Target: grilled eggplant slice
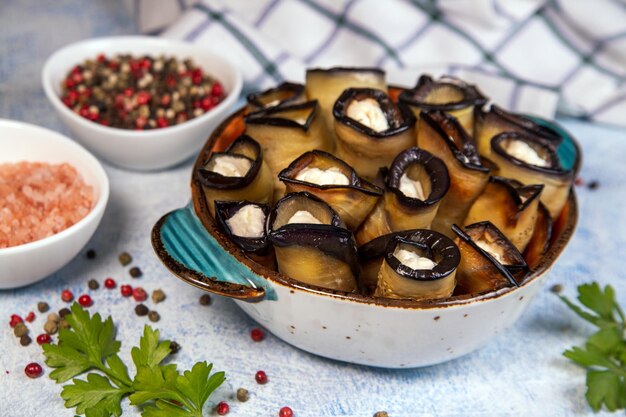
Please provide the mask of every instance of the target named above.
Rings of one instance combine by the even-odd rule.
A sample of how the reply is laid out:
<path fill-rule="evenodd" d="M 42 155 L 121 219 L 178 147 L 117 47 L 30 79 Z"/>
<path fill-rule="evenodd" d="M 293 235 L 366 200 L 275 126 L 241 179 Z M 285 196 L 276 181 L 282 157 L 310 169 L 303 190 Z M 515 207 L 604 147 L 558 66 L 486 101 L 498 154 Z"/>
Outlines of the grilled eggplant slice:
<path fill-rule="evenodd" d="M 574 174 L 572 170 L 566 170 L 561 167 L 558 157 L 554 148 L 535 136 L 531 136 L 513 132 L 505 132 L 494 137 L 491 142 L 492 155 L 491 159 L 498 167 L 497 172 L 499 176 L 515 179 L 525 185 L 543 184 L 544 188 L 541 196 L 541 200 L 547 208 L 554 220 L 558 217 L 567 200 L 573 180 Z"/>
<path fill-rule="evenodd" d="M 459 224 L 463 222 L 472 204 L 481 194 L 487 185 L 489 178 L 490 169 L 482 163 L 473 139 L 469 136 L 454 117 L 439 110 L 420 113 L 418 127 L 418 142 L 419 146 L 441 159 L 446 164 L 450 178 L 450 188 L 442 200 L 437 214 L 432 223 L 432 229 L 451 237 L 454 235 L 451 229 L 452 224 Z"/>
<path fill-rule="evenodd" d="M 349 229 L 354 230 L 360 225 L 382 195 L 383 190 L 371 183 L 359 177 L 355 170 L 343 161 L 326 152 L 315 150 L 304 153 L 279 174 L 279 179 L 285 183 L 287 193 L 306 191 L 322 199 L 336 211 Z"/>
<path fill-rule="evenodd" d="M 540 196 L 544 187 L 543 185 L 534 185 L 524 186 L 518 181 L 500 177 L 491 177 L 485 190 L 472 206 L 464 222 L 466 225 L 488 220 L 503 233 L 520 252 L 524 251 L 533 234 L 537 219 Z"/>
<path fill-rule="evenodd" d="M 516 132 L 536 137 L 545 143 L 550 145 L 556 148 L 563 138 L 550 129 L 544 127 L 537 124 L 529 118 L 519 114 L 508 112 L 495 105 L 491 105 L 489 111 L 485 112 L 478 108 L 475 111 L 475 137 L 478 144 L 479 153 L 488 159 L 491 154 L 491 139 L 500 133 L 509 132 Z"/>
<path fill-rule="evenodd" d="M 244 252 L 249 257 L 258 263 L 263 265 L 271 269 L 276 269 L 276 264 L 273 247 L 270 243 L 265 230 L 266 221 L 270 211 L 270 207 L 265 204 L 259 204 L 248 201 L 215 201 L 215 218 L 217 226 L 228 238 L 232 242 Z"/>
<path fill-rule="evenodd" d="M 239 201 L 246 200 L 263 204 L 272 202 L 274 189 L 272 176 L 269 167 L 265 164 L 261 147 L 258 142 L 245 135 L 241 135 L 223 152 L 215 152 L 211 153 L 206 163 L 195 174 L 202 185 L 209 210 L 212 216 L 215 217 L 215 208 L 214 204 L 215 200 L 228 201 Z"/>
<path fill-rule="evenodd" d="M 437 212 L 440 202 L 449 189 L 450 181 L 447 169 L 443 161 L 424 150 L 414 147 L 399 154 L 393 162 L 386 176 L 385 183 L 385 190 L 382 198 L 358 230 L 356 236 L 357 241 L 360 246 L 379 236 L 392 232 L 413 229 L 424 229 L 429 228 Z"/>
<path fill-rule="evenodd" d="M 271 171 L 274 182 L 275 194 L 276 199 L 280 198 L 284 191 L 284 185 L 278 178 L 279 172 L 304 152 L 315 149 L 326 151 L 331 151 L 332 145 L 319 113 L 317 101 L 308 102 L 294 105 L 275 107 L 249 114 L 246 118 L 246 133 L 259 142 L 262 148 L 265 159 Z"/>
<path fill-rule="evenodd" d="M 389 239 L 385 249 L 384 259 L 380 268 L 375 296 L 390 298 L 408 298 L 418 300 L 446 299 L 452 295 L 456 284 L 455 275 L 461 256 L 458 248 L 451 239 L 437 232 L 429 230 L 417 230 L 395 235 Z"/>
<path fill-rule="evenodd" d="M 344 91 L 335 102 L 333 109 L 334 127 L 337 138 L 336 146 L 338 157 L 344 160 L 356 170 L 361 176 L 371 179 L 377 175 L 379 168 L 389 166 L 398 153 L 415 145 L 415 134 L 414 130 L 415 118 L 406 106 L 394 103 L 384 91 L 367 88 L 349 88 Z"/>
<path fill-rule="evenodd" d="M 456 225 L 451 226 L 457 236 L 455 240 L 461 254 L 461 259 L 458 269 L 455 295 L 483 293 L 520 285 L 527 270 L 527 265 L 523 257 L 511 242 L 491 223 L 487 221 L 473 224 L 462 229 Z"/>
<path fill-rule="evenodd" d="M 351 292 L 356 290 L 359 271 L 356 245 L 353 236 L 335 211 L 322 200 L 306 192 L 290 193 L 277 202 L 268 219 L 267 228 L 270 241 L 274 245 L 279 271 L 294 279 L 308 284 L 340 291 Z"/>
<path fill-rule="evenodd" d="M 335 102 L 345 89 L 353 87 L 357 87 L 372 88 L 386 91 L 387 87 L 385 77 L 385 72 L 377 68 L 355 67 L 332 67 L 334 68 L 323 69 L 319 68 L 307 70 L 306 75 L 306 93 L 308 98 L 318 100 L 325 123 L 329 130 L 332 129 L 333 123 L 332 111 Z"/>
<path fill-rule="evenodd" d="M 481 108 L 487 102 L 487 98 L 478 90 L 476 86 L 468 84 L 454 77 L 443 77 L 436 81 L 431 77 L 427 75 L 422 75 L 413 89 L 403 91 L 399 97 L 400 102 L 407 104 L 413 111 L 418 118 L 422 111 L 439 110 L 454 116 L 470 136 L 473 136 L 474 126 L 474 108 Z"/>
<path fill-rule="evenodd" d="M 550 244 L 552 236 L 552 220 L 548 211 L 544 205 L 540 201 L 538 208 L 536 223 L 534 228 L 534 232 L 523 254 L 529 268 L 533 270 L 547 250 Z"/>
<path fill-rule="evenodd" d="M 298 104 L 306 101 L 304 85 L 290 82 L 284 82 L 277 86 L 261 92 L 248 94 L 247 99 L 248 105 L 251 111 L 256 111 L 278 106 Z"/>

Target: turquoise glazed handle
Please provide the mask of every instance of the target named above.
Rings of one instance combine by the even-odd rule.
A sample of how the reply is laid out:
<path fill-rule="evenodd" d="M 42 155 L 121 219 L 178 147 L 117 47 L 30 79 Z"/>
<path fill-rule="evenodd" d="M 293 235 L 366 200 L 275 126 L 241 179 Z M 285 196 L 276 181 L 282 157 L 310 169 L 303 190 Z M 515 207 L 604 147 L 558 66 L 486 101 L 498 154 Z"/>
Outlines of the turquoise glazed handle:
<path fill-rule="evenodd" d="M 206 291 L 233 298 L 253 302 L 257 302 L 264 299 L 275 300 L 277 295 L 267 280 L 252 271 L 224 248 L 205 228 L 194 212 L 191 204 L 183 208 L 171 212 L 162 217 L 155 225 L 152 231 L 152 242 L 157 255 L 166 267 L 179 278 L 188 283 Z"/>

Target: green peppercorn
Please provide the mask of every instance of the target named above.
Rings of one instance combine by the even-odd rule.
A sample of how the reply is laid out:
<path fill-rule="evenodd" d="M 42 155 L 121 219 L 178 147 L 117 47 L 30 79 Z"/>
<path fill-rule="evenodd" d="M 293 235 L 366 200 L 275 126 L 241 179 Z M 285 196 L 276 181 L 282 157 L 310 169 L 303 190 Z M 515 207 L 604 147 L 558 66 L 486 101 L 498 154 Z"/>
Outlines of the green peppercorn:
<path fill-rule="evenodd" d="M 28 335 L 24 335 L 20 337 L 20 344 L 23 346 L 28 346 L 32 341 L 32 340 Z"/>
<path fill-rule="evenodd" d="M 44 331 L 48 334 L 53 335 L 51 334 L 56 334 L 58 330 L 58 325 L 56 321 L 54 321 L 48 320 L 44 325 Z"/>
<path fill-rule="evenodd" d="M 15 337 L 21 337 L 27 334 L 28 334 L 28 329 L 24 323 L 17 323 L 13 329 Z"/>
<path fill-rule="evenodd" d="M 160 316 L 158 312 L 154 311 L 151 311 L 148 313 L 148 317 L 151 322 L 157 322 L 160 320 Z"/>
<path fill-rule="evenodd" d="M 58 327 L 62 329 L 69 329 L 71 327 L 69 323 L 65 319 L 61 319 L 59 323 Z"/>
<path fill-rule="evenodd" d="M 37 307 L 39 312 L 42 313 L 49 311 L 49 307 L 48 303 L 41 301 L 43 302 L 38 302 Z"/>
<path fill-rule="evenodd" d="M 236 396 L 237 400 L 241 402 L 245 402 L 249 400 L 249 392 L 247 389 L 243 388 L 239 388 L 238 390 L 237 388 Z"/>
<path fill-rule="evenodd" d="M 97 280 L 93 279 L 92 279 L 88 281 L 88 287 L 92 290 L 96 290 L 99 288 L 99 284 Z"/>
<path fill-rule="evenodd" d="M 374 414 L 374 417 L 389 417 L 388 413 L 385 411 L 379 411 Z"/>

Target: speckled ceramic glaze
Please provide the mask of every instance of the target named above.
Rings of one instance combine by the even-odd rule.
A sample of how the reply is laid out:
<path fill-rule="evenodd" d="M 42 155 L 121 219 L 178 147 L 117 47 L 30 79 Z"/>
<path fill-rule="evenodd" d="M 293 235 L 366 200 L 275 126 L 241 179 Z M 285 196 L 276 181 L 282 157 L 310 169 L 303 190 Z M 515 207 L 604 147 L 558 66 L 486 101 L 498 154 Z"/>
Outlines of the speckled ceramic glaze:
<path fill-rule="evenodd" d="M 458 296 L 441 303 L 383 299 L 326 290 L 300 283 L 276 272 L 265 269 L 252 261 L 221 235 L 212 222 L 199 184 L 192 180 L 192 201 L 190 205 L 163 216 L 153 228 L 152 239 L 157 255 L 176 276 L 190 284 L 210 292 L 230 297 L 249 315 L 284 341 L 306 351 L 330 358 L 360 364 L 390 368 L 419 367 L 444 362 L 472 352 L 515 323 L 544 282 L 547 273 L 565 247 L 575 229 L 578 212 L 573 190 L 564 209 L 554 225 L 554 234 L 548 251 L 534 267 L 529 278 L 519 288 L 502 290 L 477 297 Z M 194 170 L 205 160 L 210 152 L 222 150 L 244 130 L 244 108 L 225 121 L 212 135 L 197 159 Z M 538 119 L 534 120 L 557 131 L 565 138 L 557 151 L 563 166 L 577 170 L 580 160 L 578 146 L 570 136 L 557 125 Z"/>

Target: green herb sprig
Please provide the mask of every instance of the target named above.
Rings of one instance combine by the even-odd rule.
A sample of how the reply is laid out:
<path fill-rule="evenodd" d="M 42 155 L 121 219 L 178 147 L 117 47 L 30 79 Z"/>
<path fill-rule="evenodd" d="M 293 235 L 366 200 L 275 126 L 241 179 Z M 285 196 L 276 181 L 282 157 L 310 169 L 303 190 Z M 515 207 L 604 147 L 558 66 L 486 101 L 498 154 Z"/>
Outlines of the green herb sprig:
<path fill-rule="evenodd" d="M 577 315 L 596 326 L 599 330 L 588 338 L 584 346 L 580 347 L 574 347 L 565 351 L 563 355 L 579 365 L 587 369 L 586 384 L 587 388 L 586 397 L 591 408 L 595 411 L 599 411 L 603 405 L 610 411 L 626 409 L 626 318 L 623 310 L 616 301 L 614 289 L 608 284 L 603 290 L 597 282 L 578 286 L 578 300 L 582 306 L 576 304 L 564 296 L 559 296 Z"/>
<path fill-rule="evenodd" d="M 55 369 L 49 374 L 58 384 L 73 380 L 64 386 L 61 395 L 67 408 L 76 408 L 76 413 L 90 417 L 118 417 L 122 414 L 121 401 L 128 396 L 131 404 L 142 407 L 142 417 L 203 417 L 202 410 L 211 393 L 225 381 L 224 371 L 211 374 L 212 364 L 198 362 L 190 370 L 180 373 L 175 364 L 163 364 L 164 359 L 170 354 L 170 341 L 159 341 L 159 332 L 146 325 L 138 347 L 132 347 L 131 354 L 137 375 L 131 380 L 127 367 L 118 355 L 121 343 L 115 339 L 115 330 L 111 316 L 103 321 L 98 312 L 92 316 L 76 302 L 71 307 L 71 313 L 65 317 L 71 328 L 59 330 L 58 344 L 47 344 L 43 346 L 46 364 Z M 85 380 L 74 378 L 88 371 Z"/>

